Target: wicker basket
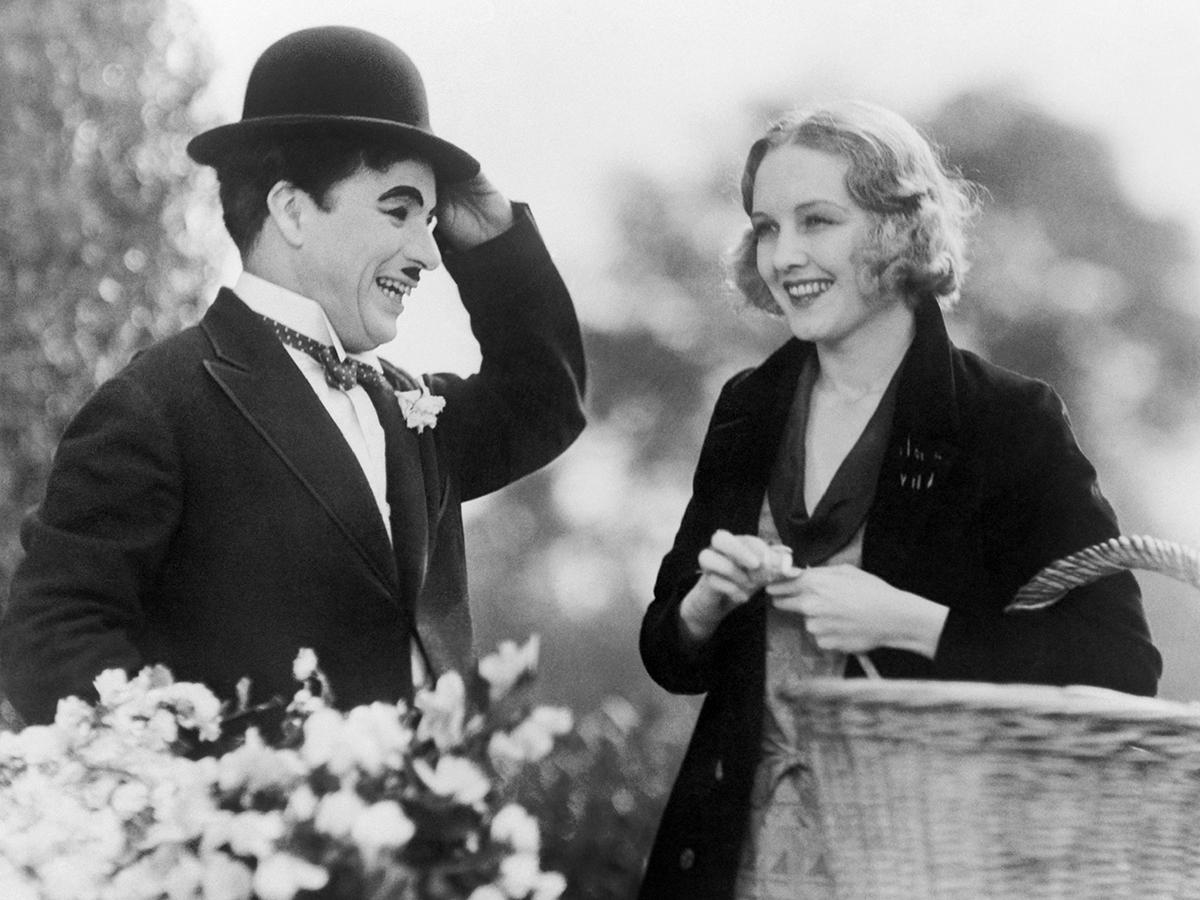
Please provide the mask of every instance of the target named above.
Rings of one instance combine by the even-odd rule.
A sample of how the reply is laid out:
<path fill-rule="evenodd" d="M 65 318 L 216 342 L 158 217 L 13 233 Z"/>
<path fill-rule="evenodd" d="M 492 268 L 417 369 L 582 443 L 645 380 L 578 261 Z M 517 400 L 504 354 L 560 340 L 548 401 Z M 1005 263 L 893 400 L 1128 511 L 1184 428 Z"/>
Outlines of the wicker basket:
<path fill-rule="evenodd" d="M 1200 898 L 1200 705 L 1144 698 L 1099 689 L 951 682 L 819 679 L 796 685 L 792 697 L 810 740 L 820 813 L 829 843 L 829 864 L 840 898 L 951 898 L 955 900 L 1051 898 Z M 1072 587 L 1121 568 L 1149 568 L 1198 584 L 1197 553 L 1152 539 L 1122 538 L 1050 566 L 1018 598 L 1018 609 L 1043 607 Z"/>

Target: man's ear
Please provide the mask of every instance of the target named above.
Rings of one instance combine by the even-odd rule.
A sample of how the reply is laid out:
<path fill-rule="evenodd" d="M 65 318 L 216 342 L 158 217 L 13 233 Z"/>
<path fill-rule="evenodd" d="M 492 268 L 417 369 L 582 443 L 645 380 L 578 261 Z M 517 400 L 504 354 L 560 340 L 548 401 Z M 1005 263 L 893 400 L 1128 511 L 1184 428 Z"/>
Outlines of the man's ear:
<path fill-rule="evenodd" d="M 273 185 L 267 194 L 266 201 L 270 220 L 275 226 L 287 244 L 295 248 L 303 246 L 303 227 L 308 205 L 312 202 L 308 194 L 290 182 L 281 180 Z"/>

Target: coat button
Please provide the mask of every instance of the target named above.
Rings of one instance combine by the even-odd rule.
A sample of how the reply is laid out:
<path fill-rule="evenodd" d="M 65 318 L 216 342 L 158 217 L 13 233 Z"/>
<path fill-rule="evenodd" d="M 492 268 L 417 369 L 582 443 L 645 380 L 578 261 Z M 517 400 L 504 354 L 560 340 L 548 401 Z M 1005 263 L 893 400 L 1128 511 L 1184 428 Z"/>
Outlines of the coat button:
<path fill-rule="evenodd" d="M 679 863 L 680 869 L 685 871 L 689 870 L 693 867 L 695 860 L 695 854 L 692 848 L 686 848 L 680 853 Z"/>
<path fill-rule="evenodd" d="M 714 779 L 719 782 L 723 780 L 724 775 L 722 762 L 719 758 L 715 764 L 714 773 Z"/>

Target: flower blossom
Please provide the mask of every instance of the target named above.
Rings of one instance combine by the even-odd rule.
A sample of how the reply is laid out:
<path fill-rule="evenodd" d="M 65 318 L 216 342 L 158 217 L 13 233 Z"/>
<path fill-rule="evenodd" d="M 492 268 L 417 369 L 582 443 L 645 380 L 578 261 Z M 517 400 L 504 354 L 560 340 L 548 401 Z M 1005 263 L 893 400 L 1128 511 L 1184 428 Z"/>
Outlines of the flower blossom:
<path fill-rule="evenodd" d="M 514 641 L 503 641 L 499 644 L 495 653 L 485 656 L 479 661 L 478 668 L 479 674 L 489 683 L 489 698 L 494 701 L 507 694 L 522 676 L 535 671 L 538 663 L 540 643 L 538 635 L 533 634 L 521 648 Z"/>
<path fill-rule="evenodd" d="M 437 418 L 446 405 L 446 399 L 439 395 L 433 395 L 423 383 L 418 389 L 394 392 L 407 426 L 421 434 L 426 427 L 436 428 Z"/>
<path fill-rule="evenodd" d="M 218 784 L 222 791 L 253 794 L 270 789 L 289 790 L 307 774 L 304 765 L 295 751 L 274 749 L 265 744 L 256 728 L 249 728 L 246 733 L 244 741 L 241 746 L 225 754 L 218 762 Z"/>
<path fill-rule="evenodd" d="M 320 798 L 314 818 L 314 827 L 320 832 L 336 838 L 344 838 L 349 837 L 359 816 L 366 810 L 366 803 L 352 790 L 344 788 Z"/>
<path fill-rule="evenodd" d="M 303 682 L 312 677 L 316 674 L 318 662 L 315 651 L 306 647 L 299 650 L 293 664 L 293 675 L 296 681 Z"/>
<path fill-rule="evenodd" d="M 365 809 L 351 825 L 350 836 L 366 859 L 370 859 L 382 852 L 401 848 L 411 840 L 416 831 L 416 826 L 404 813 L 398 802 L 390 800 L 385 800 L 373 804 Z"/>
<path fill-rule="evenodd" d="M 492 819 L 490 830 L 491 835 L 495 840 L 506 843 L 519 853 L 538 853 L 540 846 L 540 835 L 537 820 L 519 805 L 510 803 L 503 807 Z"/>
<path fill-rule="evenodd" d="M 413 760 L 414 769 L 429 788 L 439 795 L 449 797 L 462 804 L 472 806 L 481 802 L 491 789 L 490 782 L 476 764 L 465 758 L 452 756 L 442 756 L 437 761 L 436 768 L 431 768 L 425 760 L 418 758 Z"/>
<path fill-rule="evenodd" d="M 525 898 L 536 888 L 541 872 L 537 855 L 532 853 L 515 853 L 500 861 L 500 883 L 507 895 L 516 898 Z"/>
<path fill-rule="evenodd" d="M 310 767 L 326 766 L 333 775 L 344 777 L 360 770 L 370 775 L 379 775 L 387 767 L 399 767 L 412 739 L 411 730 L 402 723 L 402 707 L 375 702 L 367 706 L 354 707 L 346 717 L 332 708 L 319 708 L 309 715 L 303 727 L 304 741 L 299 753 Z"/>
<path fill-rule="evenodd" d="M 452 669 L 439 677 L 433 692 L 427 689 L 419 691 L 413 703 L 422 712 L 417 728 L 417 739 L 421 741 L 432 739 L 439 750 L 444 752 L 462 744 L 466 709 L 466 692 L 462 676 Z"/>
<path fill-rule="evenodd" d="M 180 726 L 198 731 L 201 740 L 214 741 L 220 736 L 220 728 L 222 708 L 219 700 L 207 687 L 194 683 L 176 683 L 161 689 L 157 697 L 159 703 L 172 708 Z"/>
<path fill-rule="evenodd" d="M 568 733 L 573 725 L 571 713 L 567 708 L 541 706 L 534 709 L 528 717 L 509 733 L 497 732 L 492 735 L 488 747 L 488 753 L 493 765 L 504 774 L 510 774 L 525 763 L 539 761 L 547 756 L 553 748 L 554 738 Z"/>
<path fill-rule="evenodd" d="M 326 885 L 329 873 L 323 868 L 293 855 L 285 853 L 277 853 L 260 862 L 254 874 L 253 879 L 254 893 L 261 900 L 291 900 L 302 890 L 318 890 Z"/>
<path fill-rule="evenodd" d="M 249 867 L 221 852 L 214 852 L 203 857 L 204 868 L 201 879 L 202 895 L 206 900 L 250 900 L 254 889 L 254 874 Z"/>
<path fill-rule="evenodd" d="M 261 860 L 272 854 L 275 843 L 284 836 L 286 830 L 280 811 L 259 812 L 252 809 L 235 814 L 229 822 L 228 831 L 228 839 L 230 848 L 235 855 L 243 857 L 255 857 Z"/>

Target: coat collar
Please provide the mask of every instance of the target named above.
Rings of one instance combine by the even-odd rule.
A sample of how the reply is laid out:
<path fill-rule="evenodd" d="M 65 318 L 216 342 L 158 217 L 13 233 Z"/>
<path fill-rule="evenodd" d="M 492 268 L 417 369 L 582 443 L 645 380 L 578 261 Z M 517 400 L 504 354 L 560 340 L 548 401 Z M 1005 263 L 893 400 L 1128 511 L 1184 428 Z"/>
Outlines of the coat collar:
<path fill-rule="evenodd" d="M 244 416 L 319 503 L 393 596 L 399 591 L 404 600 L 415 603 L 428 557 L 429 513 L 424 480 L 419 471 L 405 473 L 406 494 L 411 501 L 392 513 L 396 550 L 391 545 L 366 478 L 336 425 L 290 360 L 285 349 L 264 324 L 233 292 L 223 288 L 199 325 L 213 346 L 216 358 L 205 362 L 208 372 Z"/>
<path fill-rule="evenodd" d="M 929 512 L 943 494 L 946 478 L 957 456 L 961 429 L 954 372 L 954 353 L 938 303 L 929 298 L 916 307 L 914 340 L 903 362 L 890 437 L 864 539 L 864 565 L 871 571 L 897 566 L 905 559 Z M 724 443 L 723 457 L 747 461 L 753 473 L 746 487 L 746 508 L 737 512 L 738 523 L 754 528 L 771 464 L 779 447 L 799 375 L 806 359 L 817 351 L 814 344 L 791 339 L 757 367 L 736 379 L 713 421 L 711 433 Z"/>

